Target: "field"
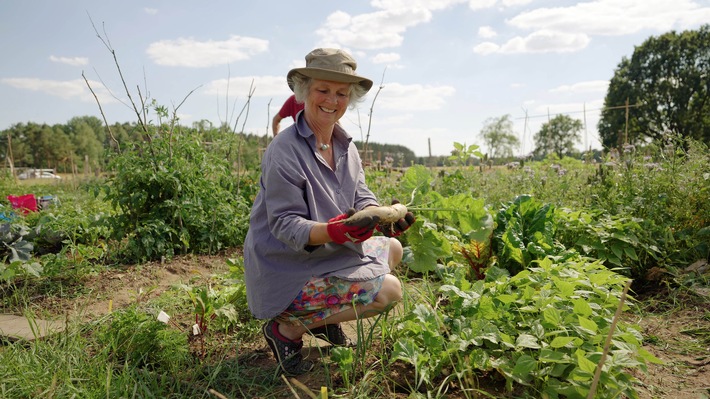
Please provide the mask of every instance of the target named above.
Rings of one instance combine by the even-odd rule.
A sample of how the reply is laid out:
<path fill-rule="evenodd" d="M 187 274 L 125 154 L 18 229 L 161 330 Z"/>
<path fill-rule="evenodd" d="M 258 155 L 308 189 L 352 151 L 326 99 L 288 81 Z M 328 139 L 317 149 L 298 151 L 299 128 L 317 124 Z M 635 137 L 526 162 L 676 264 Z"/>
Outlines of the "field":
<path fill-rule="evenodd" d="M 691 142 L 671 156 L 652 146 L 617 162 L 591 163 L 568 159 L 531 162 L 514 169 L 456 165 L 437 170 L 414 166 L 400 171 L 368 169 L 368 184 L 383 202 L 395 197 L 409 204 L 418 221 L 401 239 L 405 248 L 404 262 L 394 271 L 406 285 L 402 302 L 385 316 L 350 323 L 345 330 L 358 344 L 353 348 L 331 348 L 315 338 L 308 341 L 303 353 L 320 363 L 314 372 L 293 379 L 281 376 L 259 330 L 263 321 L 253 319 L 246 308 L 240 243 L 232 238 L 243 236 L 258 174 L 241 173 L 238 186 L 211 186 L 221 171 L 198 165 L 181 165 L 194 173 L 150 174 L 138 159 L 126 159 L 111 180 L 64 176 L 61 182 L 19 182 L 6 178 L 0 186 L 4 194 L 56 195 L 60 202 L 5 224 L 5 263 L 0 266 L 1 312 L 65 323 L 61 332 L 31 341 L 4 340 L 0 349 L 0 397 L 165 398 L 324 398 L 529 398 L 710 398 L 710 224 L 708 148 Z M 195 207 L 194 197 L 180 202 L 172 191 L 168 205 L 140 202 L 163 197 L 178 176 L 209 204 L 209 213 Z M 179 218 L 183 231 L 168 224 L 176 210 L 187 209 Z M 168 324 L 156 320 L 161 311 L 170 316 Z M 127 229 L 127 221 L 143 220 Z"/>

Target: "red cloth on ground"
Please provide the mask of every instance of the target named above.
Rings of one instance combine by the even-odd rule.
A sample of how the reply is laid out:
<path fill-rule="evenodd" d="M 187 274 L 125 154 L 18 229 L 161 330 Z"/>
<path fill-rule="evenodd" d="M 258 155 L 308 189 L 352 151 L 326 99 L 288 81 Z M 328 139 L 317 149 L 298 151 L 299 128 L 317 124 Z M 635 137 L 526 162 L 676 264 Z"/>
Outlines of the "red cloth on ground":
<path fill-rule="evenodd" d="M 19 210 L 23 214 L 27 214 L 30 212 L 34 212 L 38 211 L 37 201 L 34 194 L 19 195 L 21 196 L 8 195 L 7 198 L 13 208 Z"/>

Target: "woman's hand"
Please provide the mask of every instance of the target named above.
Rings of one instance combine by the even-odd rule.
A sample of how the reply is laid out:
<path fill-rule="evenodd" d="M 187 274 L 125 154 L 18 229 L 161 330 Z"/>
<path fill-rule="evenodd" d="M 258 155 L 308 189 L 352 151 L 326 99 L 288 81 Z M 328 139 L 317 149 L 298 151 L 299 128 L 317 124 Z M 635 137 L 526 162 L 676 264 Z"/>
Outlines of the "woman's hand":
<path fill-rule="evenodd" d="M 377 230 L 387 237 L 396 237 L 400 235 L 406 231 L 416 220 L 412 212 L 407 212 L 404 217 L 393 223 L 379 224 L 376 225 Z M 399 203 L 401 203 L 396 199 L 391 202 L 392 205 Z"/>
<path fill-rule="evenodd" d="M 332 241 L 339 244 L 342 244 L 349 241 L 350 242 L 356 243 L 364 241 L 368 239 L 373 235 L 375 227 L 380 220 L 377 218 L 370 218 L 351 225 L 346 225 L 343 221 L 356 213 L 355 208 L 350 208 L 348 212 L 337 216 L 329 220 L 327 226 L 327 232 Z"/>

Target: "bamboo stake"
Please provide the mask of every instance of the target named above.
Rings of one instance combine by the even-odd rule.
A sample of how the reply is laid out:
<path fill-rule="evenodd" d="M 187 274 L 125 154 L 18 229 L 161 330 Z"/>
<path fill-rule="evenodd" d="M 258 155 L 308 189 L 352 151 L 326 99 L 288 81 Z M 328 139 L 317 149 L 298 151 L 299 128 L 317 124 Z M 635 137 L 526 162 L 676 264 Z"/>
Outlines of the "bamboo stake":
<path fill-rule="evenodd" d="M 296 399 L 300 399 L 300 397 L 297 393 L 296 391 L 288 380 L 283 373 L 282 375 L 281 373 L 281 377 L 288 387 Z"/>
<path fill-rule="evenodd" d="M 295 378 L 291 378 L 291 383 L 292 383 L 297 387 L 302 390 L 306 393 L 313 399 L 318 399 L 317 395 L 312 392 L 307 386 L 296 379 Z"/>
<path fill-rule="evenodd" d="M 606 338 L 605 345 L 600 359 L 597 366 L 587 399 L 593 399 L 596 392 L 597 387 L 601 374 L 602 368 L 608 354 L 612 338 L 619 318 L 623 309 L 623 305 L 625 301 L 627 293 L 633 280 L 629 280 L 625 286 L 623 291 L 617 308 L 611 324 L 609 332 Z"/>

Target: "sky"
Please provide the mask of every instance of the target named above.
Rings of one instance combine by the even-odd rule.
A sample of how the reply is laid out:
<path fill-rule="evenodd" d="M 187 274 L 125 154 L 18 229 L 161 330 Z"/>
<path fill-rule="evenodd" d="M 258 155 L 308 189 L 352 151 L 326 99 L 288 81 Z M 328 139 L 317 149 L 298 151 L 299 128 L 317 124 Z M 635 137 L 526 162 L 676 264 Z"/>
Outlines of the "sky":
<path fill-rule="evenodd" d="M 105 116 L 109 123 L 138 121 L 130 102 L 163 105 L 187 127 L 204 120 L 216 126 L 226 123 L 253 135 L 271 135 L 271 119 L 291 92 L 286 83 L 286 75 L 291 68 L 305 66 L 305 54 L 318 47 L 342 48 L 358 60 L 357 73 L 376 82 L 360 106 L 347 112 L 340 122 L 355 140 L 404 145 L 420 156 L 451 154 L 454 143 L 477 144 L 486 152 L 480 132 L 491 119 L 509 115 L 520 144 L 515 150 L 516 156 L 532 152 L 534 135 L 549 118 L 563 113 L 584 123 L 577 149 L 601 148 L 596 128 L 608 84 L 620 62 L 651 36 L 697 28 L 710 21 L 710 0 L 406 0 L 334 1 L 214 0 L 208 1 L 150 0 L 97 1 L 93 0 L 0 0 L 0 131 L 19 123 L 64 124 L 76 116 Z M 155 123 L 159 117 L 152 111 L 147 118 Z M 291 124 L 290 118 L 281 122 L 282 129 Z"/>

